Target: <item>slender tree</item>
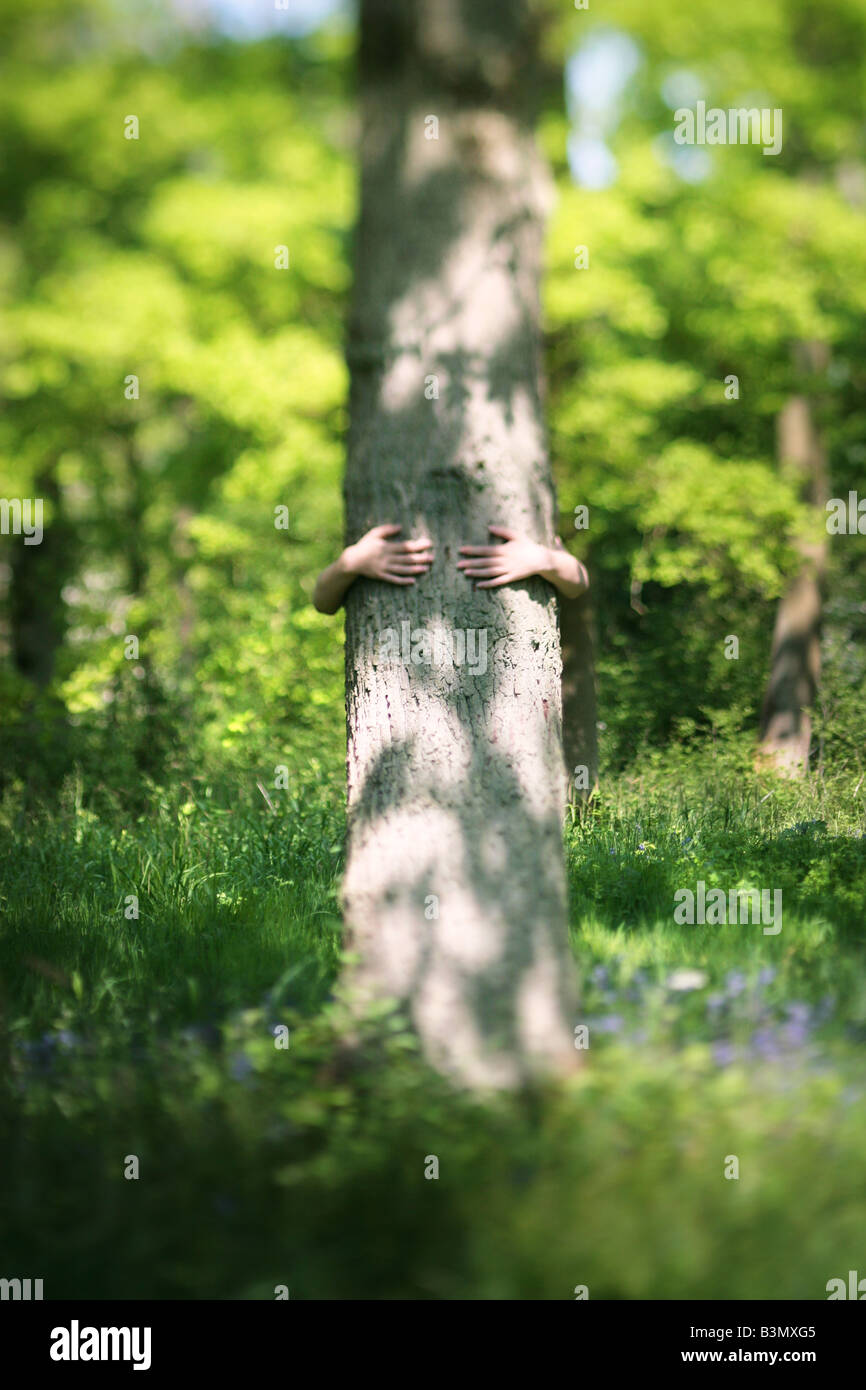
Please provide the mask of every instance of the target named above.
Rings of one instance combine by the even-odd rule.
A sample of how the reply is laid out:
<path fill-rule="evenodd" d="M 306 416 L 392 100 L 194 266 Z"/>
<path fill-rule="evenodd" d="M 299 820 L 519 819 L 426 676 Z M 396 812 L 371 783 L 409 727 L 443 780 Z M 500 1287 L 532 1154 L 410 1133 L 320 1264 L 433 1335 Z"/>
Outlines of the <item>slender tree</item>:
<path fill-rule="evenodd" d="M 565 792 L 561 736 L 561 662 L 554 591 L 540 578 L 506 588 L 478 590 L 455 568 L 460 543 L 486 543 L 489 523 L 508 525 L 552 544 L 556 509 L 543 422 L 538 285 L 548 180 L 531 132 L 536 46 L 528 0 L 361 0 L 361 192 L 348 353 L 351 375 L 350 432 L 345 494 L 349 541 L 377 523 L 400 523 L 405 537 L 429 534 L 437 551 L 431 573 L 410 588 L 363 580 L 352 587 L 346 609 L 349 836 L 344 905 L 354 963 L 346 983 L 353 1001 L 387 996 L 407 1008 L 430 1061 L 462 1084 L 507 1087 L 540 1072 L 575 1066 L 561 820 Z"/>
<path fill-rule="evenodd" d="M 798 776 L 808 768 L 812 726 L 810 710 L 816 698 L 821 666 L 822 589 L 826 568 L 826 536 L 820 540 L 804 539 L 799 544 L 799 565 L 779 603 L 772 642 L 769 678 L 762 709 L 760 756 L 788 775 Z M 828 494 L 826 450 L 815 423 L 813 403 L 806 394 L 790 396 L 779 416 L 777 434 L 780 466 L 795 478 L 802 499 L 822 512 Z M 800 372 L 815 372 L 826 367 L 828 354 L 822 344 L 799 344 L 795 354 Z"/>
<path fill-rule="evenodd" d="M 57 482 L 54 461 L 44 467 L 36 480 L 34 494 L 52 509 L 39 545 L 28 545 L 23 537 L 16 537 L 11 550 L 11 585 L 10 606 L 13 656 L 17 670 L 40 688 L 47 686 L 53 673 L 57 654 L 65 635 L 62 589 L 71 572 L 75 547 L 73 530 L 64 513 L 62 492 Z"/>

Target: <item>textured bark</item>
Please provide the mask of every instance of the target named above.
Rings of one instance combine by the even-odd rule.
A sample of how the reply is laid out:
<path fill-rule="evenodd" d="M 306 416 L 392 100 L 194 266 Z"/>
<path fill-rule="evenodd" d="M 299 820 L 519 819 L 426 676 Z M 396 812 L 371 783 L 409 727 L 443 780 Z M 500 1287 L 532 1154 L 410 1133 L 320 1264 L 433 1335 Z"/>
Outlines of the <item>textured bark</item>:
<path fill-rule="evenodd" d="M 405 536 L 430 534 L 437 548 L 433 570 L 410 589 L 362 579 L 347 600 L 348 858 L 343 894 L 349 945 L 358 960 L 346 981 L 353 1000 L 388 997 L 405 1005 L 432 1063 L 466 1085 L 509 1086 L 541 1071 L 575 1066 L 562 839 L 561 665 L 554 591 L 540 579 L 500 589 L 475 591 L 456 567 L 458 545 L 488 541 L 487 524 L 496 521 L 552 543 L 555 511 L 541 400 L 538 281 L 548 181 L 534 144 L 525 102 L 532 76 L 533 41 L 523 0 L 429 0 L 419 7 L 396 0 L 363 0 L 361 11 L 362 186 L 348 357 L 352 375 L 346 506 L 350 542 L 376 523 L 398 522 Z M 382 658 L 389 629 L 402 645 L 404 625 L 441 640 L 440 665 Z M 448 659 L 448 645 L 460 633 L 476 633 L 475 664 Z M 425 139 L 428 115 L 438 118 L 438 139 Z"/>
<path fill-rule="evenodd" d="M 760 757 L 787 775 L 799 776 L 807 769 L 811 739 L 811 718 L 809 712 L 817 694 L 821 663 L 822 587 L 826 563 L 826 542 L 803 543 L 800 548 L 801 566 L 779 603 L 772 645 L 770 675 L 762 709 L 760 745 Z M 817 507 L 825 505 L 827 490 L 827 462 L 822 442 L 814 423 L 812 407 L 806 396 L 793 396 L 786 404 L 778 420 L 778 450 L 781 467 L 795 471 L 803 498 Z M 799 351 L 802 367 L 815 369 L 824 356 L 817 345 L 802 346 Z"/>

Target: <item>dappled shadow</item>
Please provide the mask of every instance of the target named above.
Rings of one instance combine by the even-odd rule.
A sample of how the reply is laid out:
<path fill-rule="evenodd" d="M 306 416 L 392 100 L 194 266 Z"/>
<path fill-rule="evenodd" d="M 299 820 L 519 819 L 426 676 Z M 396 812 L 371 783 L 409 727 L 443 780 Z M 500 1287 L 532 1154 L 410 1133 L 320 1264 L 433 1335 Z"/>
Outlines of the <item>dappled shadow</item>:
<path fill-rule="evenodd" d="M 346 598 L 349 840 L 344 896 L 349 946 L 359 961 L 350 984 L 399 999 L 408 1009 L 431 1057 L 451 1073 L 510 1085 L 544 1060 L 565 1071 L 575 1064 L 570 1004 L 573 973 L 567 947 L 561 825 L 564 790 L 560 737 L 560 664 L 554 591 L 539 578 L 497 590 L 477 590 L 456 567 L 460 544 L 488 542 L 491 522 L 552 543 L 556 512 L 542 413 L 538 292 L 546 182 L 531 135 L 531 21 L 522 0 L 407 7 L 390 0 L 363 0 L 360 66 L 362 82 L 361 207 L 355 244 L 355 287 L 346 352 L 351 371 L 349 455 L 345 489 L 348 541 L 380 523 L 398 523 L 406 536 L 428 534 L 437 548 L 433 570 L 411 588 L 357 581 Z M 376 645 L 405 626 L 410 634 L 484 633 L 486 664 L 384 661 Z"/>

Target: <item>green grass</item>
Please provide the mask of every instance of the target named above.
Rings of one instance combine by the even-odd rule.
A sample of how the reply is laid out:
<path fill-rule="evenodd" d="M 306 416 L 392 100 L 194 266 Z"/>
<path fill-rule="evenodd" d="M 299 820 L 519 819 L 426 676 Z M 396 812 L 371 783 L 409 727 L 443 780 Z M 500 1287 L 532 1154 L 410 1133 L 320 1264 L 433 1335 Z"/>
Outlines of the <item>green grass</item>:
<path fill-rule="evenodd" d="M 612 779 L 567 827 L 574 951 L 589 1045 L 584 1072 L 569 1085 L 483 1104 L 451 1090 L 425 1067 L 400 1019 L 384 1008 L 351 1053 L 339 1045 L 344 1024 L 331 992 L 339 967 L 338 887 L 343 827 L 339 790 L 313 780 L 267 806 L 257 790 L 193 781 L 176 793 L 148 788 L 149 813 L 129 820 L 122 802 L 96 801 L 72 778 L 51 808 L 31 808 L 24 824 L 21 792 L 9 793 L 0 813 L 0 1045 L 3 1051 L 0 1275 L 43 1277 L 47 1297 L 271 1297 L 280 1283 L 295 1297 L 572 1298 L 575 1285 L 588 1285 L 590 1298 L 824 1298 L 827 1279 L 863 1265 L 866 999 L 862 916 L 866 887 L 863 805 L 847 784 L 758 782 L 738 756 L 649 759 L 639 776 Z M 783 931 L 765 937 L 759 925 L 676 926 L 672 894 L 702 878 L 708 884 L 783 889 Z M 123 1179 L 129 1154 L 140 1158 L 140 1179 Z M 425 1160 L 439 1157 L 439 1181 L 424 1180 Z M 724 1179 L 727 1156 L 738 1156 L 740 1179 Z M 290 1047 L 276 1048 L 273 1027 L 290 1028 Z M 128 895 L 138 895 L 138 919 L 124 915 Z"/>

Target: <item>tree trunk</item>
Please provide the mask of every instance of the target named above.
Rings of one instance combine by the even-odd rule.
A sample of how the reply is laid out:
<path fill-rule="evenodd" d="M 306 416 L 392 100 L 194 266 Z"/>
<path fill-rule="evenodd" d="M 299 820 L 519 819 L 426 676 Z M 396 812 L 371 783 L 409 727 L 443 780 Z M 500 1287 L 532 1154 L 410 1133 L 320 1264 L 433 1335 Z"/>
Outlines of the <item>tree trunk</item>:
<path fill-rule="evenodd" d="M 770 675 L 762 709 L 760 757 L 788 776 L 800 776 L 807 770 L 811 738 L 811 710 L 817 693 L 821 662 L 820 643 L 822 608 L 822 587 L 826 564 L 826 541 L 803 542 L 800 547 L 801 566 L 779 603 L 772 645 Z M 816 507 L 823 507 L 827 497 L 827 461 L 822 442 L 814 424 L 812 406 L 807 396 L 797 395 L 788 400 L 778 420 L 778 450 L 781 467 L 795 471 L 803 498 Z M 816 343 L 798 348 L 799 366 L 813 371 L 826 364 L 826 351 Z"/>
<path fill-rule="evenodd" d="M 357 1004 L 386 996 L 407 1008 L 429 1061 L 462 1084 L 511 1086 L 540 1072 L 575 1066 L 562 838 L 561 665 L 554 591 L 541 579 L 493 590 L 475 590 L 456 567 L 458 545 L 488 542 L 487 523 L 502 523 L 551 544 L 556 514 L 541 400 L 538 282 L 548 180 L 534 145 L 525 97 L 532 84 L 533 41 L 525 0 L 362 0 L 360 71 L 363 126 L 361 200 L 348 357 L 352 373 L 349 451 L 346 482 L 347 535 L 352 541 L 376 523 L 398 522 L 405 537 L 430 534 L 437 549 L 433 570 L 409 589 L 359 580 L 347 598 L 348 857 L 343 896 L 353 966 L 346 987 Z"/>
<path fill-rule="evenodd" d="M 74 534 L 63 512 L 63 497 L 52 465 L 47 466 L 36 482 L 35 495 L 48 502 L 52 510 L 51 521 L 46 521 L 41 545 L 27 546 L 23 537 L 16 537 L 12 548 L 10 602 L 12 647 L 15 664 L 20 673 L 42 689 L 49 684 L 54 672 L 56 654 L 64 639 L 65 619 L 62 591 L 72 569 L 74 549 Z"/>

